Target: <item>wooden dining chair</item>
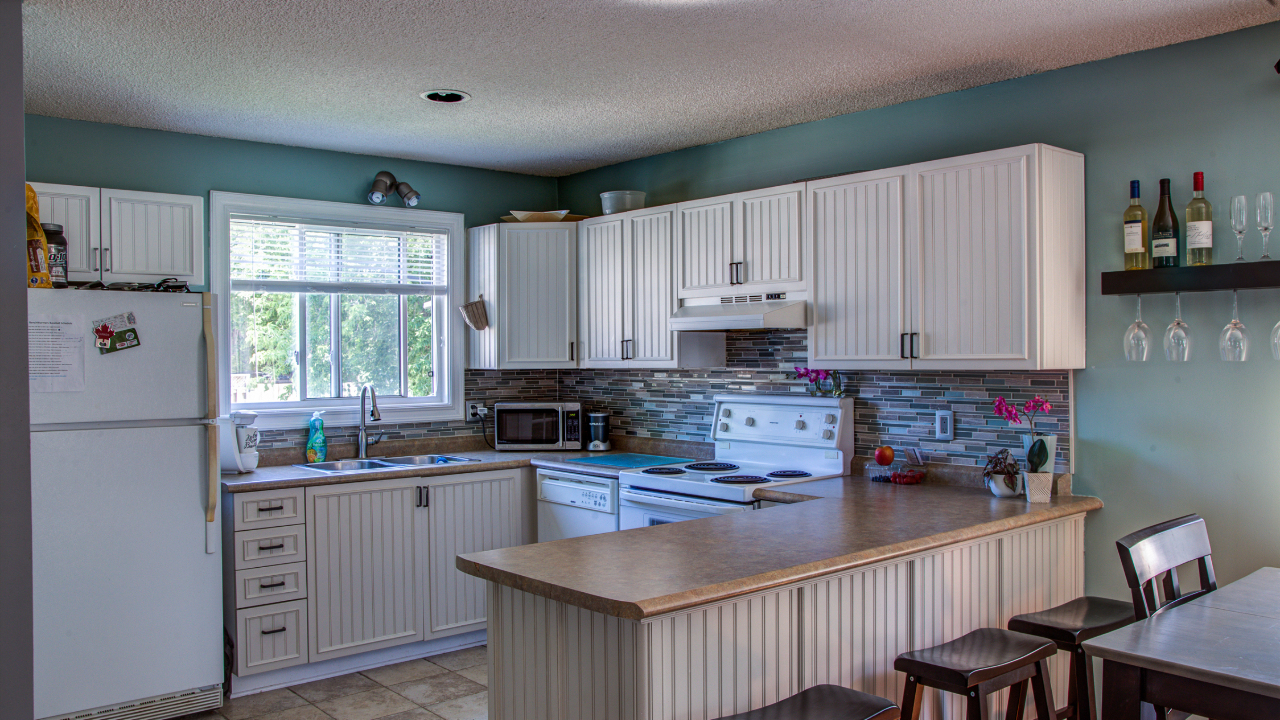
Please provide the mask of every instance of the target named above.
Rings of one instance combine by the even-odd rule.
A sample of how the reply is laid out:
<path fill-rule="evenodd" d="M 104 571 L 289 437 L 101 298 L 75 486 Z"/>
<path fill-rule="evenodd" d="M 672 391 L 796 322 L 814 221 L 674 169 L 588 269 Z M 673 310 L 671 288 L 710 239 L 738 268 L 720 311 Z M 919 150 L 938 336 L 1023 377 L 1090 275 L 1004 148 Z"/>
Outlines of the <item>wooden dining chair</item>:
<path fill-rule="evenodd" d="M 1117 541 L 1117 547 L 1128 585 L 1131 591 L 1135 615 L 1139 620 L 1148 618 L 1194 599 L 1217 589 L 1206 523 L 1200 516 L 1191 514 L 1134 532 Z M 1190 593 L 1183 593 L 1178 576 L 1178 566 L 1197 561 L 1200 588 Z M 1191 714 L 1154 705 L 1155 719 L 1160 720 L 1182 720 Z"/>
<path fill-rule="evenodd" d="M 1190 601 L 1217 588 L 1206 524 L 1198 515 L 1191 514 L 1134 532 L 1116 541 L 1128 585 L 1131 590 L 1136 618 L 1143 619 Z M 1177 568 L 1193 561 L 1198 561 L 1200 588 L 1193 592 L 1184 594 L 1180 585 Z"/>

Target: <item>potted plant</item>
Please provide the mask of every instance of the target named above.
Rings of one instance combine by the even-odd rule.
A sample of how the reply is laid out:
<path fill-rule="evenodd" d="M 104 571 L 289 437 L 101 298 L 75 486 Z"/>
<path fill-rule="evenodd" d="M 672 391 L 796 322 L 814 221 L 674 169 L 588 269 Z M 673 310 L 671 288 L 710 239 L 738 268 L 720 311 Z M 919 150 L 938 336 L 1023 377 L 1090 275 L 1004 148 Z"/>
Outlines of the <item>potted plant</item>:
<path fill-rule="evenodd" d="M 788 379 L 804 379 L 810 383 L 808 390 L 811 395 L 821 397 L 843 397 L 845 393 L 843 385 L 843 379 L 839 372 L 834 370 L 825 370 L 794 367 L 794 373 L 788 373 Z"/>
<path fill-rule="evenodd" d="M 1020 480 L 1020 466 L 1009 449 L 1004 448 L 989 457 L 983 472 L 983 476 L 987 487 L 996 497 L 1013 497 L 1021 493 Z"/>
<path fill-rule="evenodd" d="M 1051 496 L 1053 473 L 1053 461 L 1056 451 L 1056 436 L 1036 431 L 1034 424 L 1038 414 L 1052 409 L 1052 405 L 1039 396 L 1026 401 L 1021 408 L 1011 405 L 1002 397 L 996 397 L 993 408 L 996 415 L 1005 419 L 1014 424 L 1021 424 L 1024 417 L 1027 421 L 1031 431 L 1022 437 L 1024 451 L 1028 469 L 1024 474 L 1024 487 L 1028 502 L 1048 502 Z"/>

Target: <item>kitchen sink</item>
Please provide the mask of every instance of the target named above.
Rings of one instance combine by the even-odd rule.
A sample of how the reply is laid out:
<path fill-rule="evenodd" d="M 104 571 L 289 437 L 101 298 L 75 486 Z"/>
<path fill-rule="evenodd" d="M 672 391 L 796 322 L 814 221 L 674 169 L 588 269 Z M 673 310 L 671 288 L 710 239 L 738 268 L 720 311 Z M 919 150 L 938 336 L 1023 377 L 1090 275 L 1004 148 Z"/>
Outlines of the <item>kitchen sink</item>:
<path fill-rule="evenodd" d="M 481 461 L 476 459 L 458 456 L 429 454 L 429 455 L 406 456 L 379 458 L 381 462 L 396 465 L 411 465 L 415 466 L 472 463 Z"/>
<path fill-rule="evenodd" d="M 342 460 L 294 465 L 297 467 L 332 473 L 386 469 L 394 466 L 381 460 L 365 459 L 348 459 Z"/>

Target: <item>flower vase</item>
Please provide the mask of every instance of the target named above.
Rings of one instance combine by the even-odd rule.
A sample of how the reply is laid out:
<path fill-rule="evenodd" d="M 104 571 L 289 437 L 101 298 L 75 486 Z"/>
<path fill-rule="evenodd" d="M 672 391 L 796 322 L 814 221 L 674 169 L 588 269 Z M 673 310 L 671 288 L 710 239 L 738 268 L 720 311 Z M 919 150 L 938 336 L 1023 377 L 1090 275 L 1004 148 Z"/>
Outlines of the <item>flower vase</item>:
<path fill-rule="evenodd" d="M 1054 467 L 1056 455 L 1056 435 L 1034 432 L 1022 436 L 1023 452 L 1023 460 L 1027 460 L 1028 472 L 1046 472 L 1052 474 Z M 1043 467 L 1032 468 L 1026 457 L 1036 439 L 1044 441 L 1048 459 Z"/>
<path fill-rule="evenodd" d="M 1010 476 L 1002 474 L 996 474 L 985 480 L 988 490 L 995 496 L 1004 498 L 1015 497 L 1021 493 L 1023 485 L 1022 481 L 1021 474 Z M 1005 480 L 1012 476 L 1012 489 Z"/>
<path fill-rule="evenodd" d="M 1051 502 L 1053 482 L 1053 472 L 1037 472 L 1033 473 L 1023 472 L 1023 483 L 1026 493 L 1027 503 L 1046 503 Z"/>

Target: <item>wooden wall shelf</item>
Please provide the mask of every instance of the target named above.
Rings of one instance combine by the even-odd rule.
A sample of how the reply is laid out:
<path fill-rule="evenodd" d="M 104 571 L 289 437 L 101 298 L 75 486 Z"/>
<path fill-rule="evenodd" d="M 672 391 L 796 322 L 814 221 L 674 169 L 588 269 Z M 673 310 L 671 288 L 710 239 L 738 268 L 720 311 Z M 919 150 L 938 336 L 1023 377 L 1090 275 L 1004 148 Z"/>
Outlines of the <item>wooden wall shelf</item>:
<path fill-rule="evenodd" d="M 1252 262 L 1230 263 L 1206 266 L 1169 268 L 1145 270 L 1104 272 L 1101 276 L 1102 295 L 1129 295 L 1250 289 L 1267 289 L 1280 288 L 1280 260 Z"/>

